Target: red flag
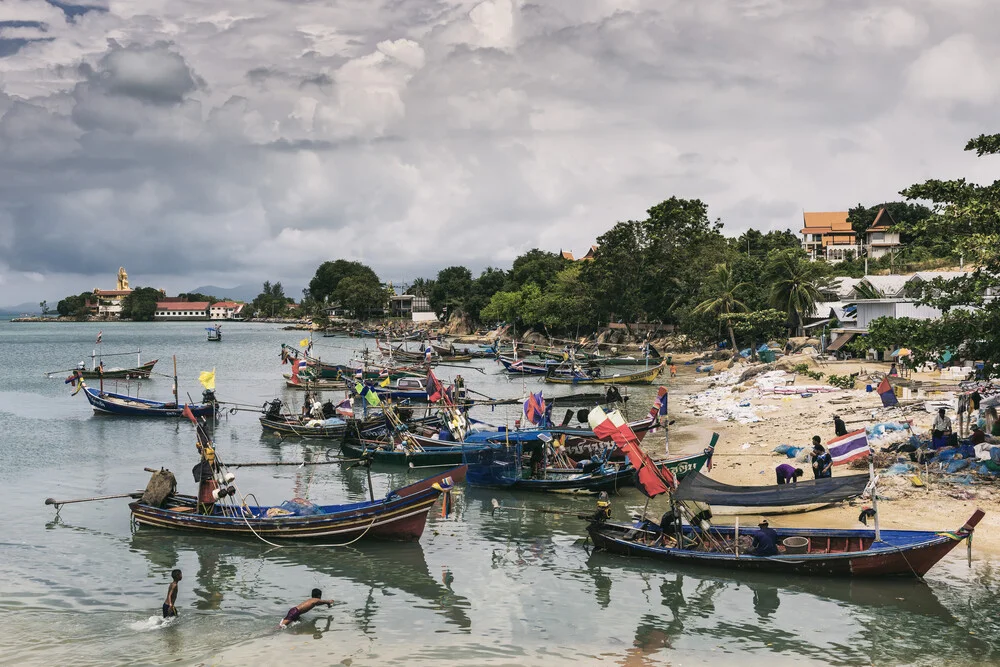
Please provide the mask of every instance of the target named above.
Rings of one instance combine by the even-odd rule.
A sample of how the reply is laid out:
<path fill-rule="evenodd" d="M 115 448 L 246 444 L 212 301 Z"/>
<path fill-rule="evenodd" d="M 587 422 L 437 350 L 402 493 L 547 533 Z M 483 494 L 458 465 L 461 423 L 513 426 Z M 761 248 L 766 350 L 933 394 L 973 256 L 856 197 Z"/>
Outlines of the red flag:
<path fill-rule="evenodd" d="M 292 363 L 293 367 L 290 379 L 292 383 L 296 385 L 300 383 L 299 378 L 299 371 L 301 366 L 304 362 L 297 360 Z"/>
<path fill-rule="evenodd" d="M 102 341 L 102 329 L 98 334 L 96 340 L 96 344 L 100 344 Z"/>
<path fill-rule="evenodd" d="M 434 403 L 445 397 L 445 392 L 443 386 L 434 374 L 432 370 L 428 369 L 428 372 L 426 384 L 426 390 L 429 402 Z"/>
<path fill-rule="evenodd" d="M 645 451 L 640 448 L 638 438 L 617 410 L 607 413 L 600 407 L 596 407 L 590 412 L 588 420 L 591 428 L 600 440 L 613 440 L 628 456 L 633 465 L 637 470 L 637 486 L 647 497 L 654 497 L 668 491 L 669 487 L 676 487 L 676 480 L 666 467 L 658 468 Z"/>
<path fill-rule="evenodd" d="M 197 425 L 198 423 L 193 413 L 190 409 L 189 405 L 185 404 L 182 411 L 183 416 L 187 417 L 191 422 Z"/>

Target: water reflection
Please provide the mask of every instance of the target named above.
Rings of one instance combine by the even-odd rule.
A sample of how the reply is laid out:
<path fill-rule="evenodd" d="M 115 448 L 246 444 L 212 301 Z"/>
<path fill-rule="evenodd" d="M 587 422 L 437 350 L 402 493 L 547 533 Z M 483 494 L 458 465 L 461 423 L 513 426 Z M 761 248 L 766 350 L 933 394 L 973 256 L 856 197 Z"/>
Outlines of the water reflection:
<path fill-rule="evenodd" d="M 462 632 L 468 632 L 472 624 L 468 612 L 470 605 L 467 599 L 455 593 L 451 586 L 454 576 L 448 569 L 443 574 L 441 583 L 431 575 L 420 543 L 395 543 L 361 542 L 349 548 L 337 549 L 291 546 L 279 549 L 265 547 L 251 542 L 183 534 L 143 527 L 132 536 L 131 550 L 140 553 L 151 563 L 164 570 L 175 568 L 183 552 L 195 552 L 199 565 L 195 577 L 199 587 L 199 609 L 219 609 L 226 594 L 239 586 L 239 596 L 250 600 L 258 596 L 254 577 L 248 582 L 238 580 L 236 562 L 243 560 L 250 564 L 259 561 L 258 575 L 264 566 L 299 567 L 330 577 L 342 578 L 369 587 L 368 599 L 354 614 L 361 630 L 367 634 L 373 632 L 371 622 L 378 607 L 375 595 L 392 596 L 398 590 L 424 602 L 419 606 L 433 611 Z"/>

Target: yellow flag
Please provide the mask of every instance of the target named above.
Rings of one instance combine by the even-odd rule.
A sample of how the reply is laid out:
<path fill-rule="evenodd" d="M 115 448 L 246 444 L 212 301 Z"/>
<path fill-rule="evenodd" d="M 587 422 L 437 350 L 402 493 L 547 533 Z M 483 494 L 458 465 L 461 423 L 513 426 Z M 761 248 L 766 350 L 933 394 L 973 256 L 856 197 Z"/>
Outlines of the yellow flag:
<path fill-rule="evenodd" d="M 299 342 L 300 347 L 307 347 L 309 343 L 309 339 L 308 338 L 304 338 Z"/>
<path fill-rule="evenodd" d="M 206 390 L 215 390 L 215 368 L 212 369 L 214 370 L 201 372 L 199 376 L 199 381 Z"/>
<path fill-rule="evenodd" d="M 390 385 L 390 379 L 391 378 L 387 377 L 385 379 L 379 382 L 379 386 L 384 387 L 386 387 Z"/>

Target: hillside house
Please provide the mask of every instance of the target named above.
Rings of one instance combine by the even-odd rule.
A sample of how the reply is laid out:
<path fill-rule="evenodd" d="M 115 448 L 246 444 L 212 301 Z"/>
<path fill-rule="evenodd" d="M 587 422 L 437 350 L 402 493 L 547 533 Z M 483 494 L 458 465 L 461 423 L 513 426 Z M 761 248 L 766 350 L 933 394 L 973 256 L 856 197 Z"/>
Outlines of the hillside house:
<path fill-rule="evenodd" d="M 857 255 L 856 235 L 851 225 L 847 220 L 848 212 L 803 212 L 802 247 L 812 260 L 822 259 L 834 263 Z"/>

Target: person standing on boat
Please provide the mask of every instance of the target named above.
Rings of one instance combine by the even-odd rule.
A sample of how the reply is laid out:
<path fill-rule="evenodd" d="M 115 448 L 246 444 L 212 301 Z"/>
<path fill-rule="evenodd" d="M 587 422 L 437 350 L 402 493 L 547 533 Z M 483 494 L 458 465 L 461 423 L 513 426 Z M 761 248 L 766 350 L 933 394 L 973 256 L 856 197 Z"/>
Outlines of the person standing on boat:
<path fill-rule="evenodd" d="M 845 435 L 847 435 L 848 431 L 846 425 L 844 421 L 838 414 L 833 415 L 833 419 L 835 430 L 835 436 L 839 437 Z"/>
<path fill-rule="evenodd" d="M 787 483 L 795 483 L 799 477 L 803 476 L 803 470 L 800 468 L 796 468 L 789 464 L 784 463 L 777 466 L 775 470 L 776 474 L 776 483 L 779 485 L 783 485 Z"/>
<path fill-rule="evenodd" d="M 752 551 L 754 556 L 775 556 L 779 554 L 777 546 L 779 539 L 777 532 L 774 529 L 770 528 L 767 520 L 763 519 L 759 524 L 759 529 L 752 539 Z"/>
<path fill-rule="evenodd" d="M 812 467 L 814 475 L 814 479 L 832 478 L 832 456 L 824 449 L 819 436 L 813 436 Z"/>

